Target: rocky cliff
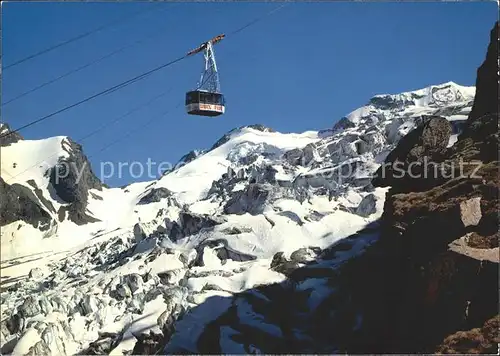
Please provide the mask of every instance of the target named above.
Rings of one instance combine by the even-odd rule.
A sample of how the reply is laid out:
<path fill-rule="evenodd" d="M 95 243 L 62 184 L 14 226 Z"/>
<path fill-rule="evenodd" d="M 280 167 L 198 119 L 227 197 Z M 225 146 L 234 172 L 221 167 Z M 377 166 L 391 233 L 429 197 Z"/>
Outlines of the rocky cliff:
<path fill-rule="evenodd" d="M 68 138 L 53 138 L 57 148 L 56 153 L 51 155 L 47 152 L 45 159 L 37 162 L 31 162 L 30 156 L 36 156 L 38 150 L 44 146 L 36 147 L 37 140 L 24 141 L 17 133 L 13 132 L 3 138 L 2 177 L 0 177 L 0 195 L 2 203 L 0 226 L 4 226 L 16 221 L 23 221 L 39 229 L 39 222 L 44 221 L 63 222 L 66 218 L 79 225 L 98 220 L 88 214 L 87 209 L 88 194 L 90 189 L 101 190 L 102 184 L 93 172 L 91 166 L 80 145 Z M 34 176 L 30 171 L 40 169 L 42 177 Z M 9 132 L 8 125 L 3 125 L 3 132 Z M 15 145 L 25 145 L 22 149 Z"/>
<path fill-rule="evenodd" d="M 351 352 L 391 352 L 402 353 L 459 352 L 498 352 L 498 269 L 499 259 L 498 238 L 498 189 L 500 185 L 498 151 L 498 22 L 492 31 L 486 59 L 478 71 L 476 94 L 473 107 L 457 143 L 449 149 L 445 147 L 452 128 L 447 121 L 438 117 L 432 118 L 401 140 L 398 145 L 388 156 L 385 162 L 390 168 L 398 161 L 406 174 L 379 169 L 373 182 L 375 186 L 391 186 L 386 198 L 381 224 L 382 232 L 380 241 L 350 269 L 345 270 L 356 283 L 351 287 L 365 311 L 363 326 L 344 348 Z M 464 332 L 484 327 L 489 324 L 490 337 L 478 337 L 478 332 Z M 411 177 L 409 173 L 412 162 L 416 168 Z M 425 159 L 428 163 L 426 168 L 423 163 Z"/>
<path fill-rule="evenodd" d="M 0 147 L 9 146 L 10 144 L 15 143 L 21 140 L 23 140 L 23 138 L 18 132 L 14 132 L 11 130 L 9 125 L 5 123 L 0 123 Z"/>

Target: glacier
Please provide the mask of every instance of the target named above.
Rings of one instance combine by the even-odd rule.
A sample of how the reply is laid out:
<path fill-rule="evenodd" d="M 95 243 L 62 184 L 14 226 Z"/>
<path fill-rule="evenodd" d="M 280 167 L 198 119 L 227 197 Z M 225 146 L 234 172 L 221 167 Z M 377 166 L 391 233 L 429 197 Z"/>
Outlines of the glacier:
<path fill-rule="evenodd" d="M 1 236 L 1 313 L 2 353 L 55 355 L 104 352 L 115 355 L 130 353 L 150 335 L 161 335 L 162 351 L 169 353 L 199 353 L 201 345 L 214 342 L 222 353 L 259 352 L 257 345 L 243 346 L 235 340 L 246 330 L 263 329 L 262 336 L 278 344 L 282 330 L 255 312 L 256 305 L 268 308 L 269 298 L 258 288 L 280 283 L 307 295 L 305 314 L 319 307 L 325 295 L 334 292 L 321 277 L 327 267 L 344 263 L 377 240 L 377 221 L 383 211 L 386 188 L 375 188 L 370 184 L 371 177 L 397 142 L 430 116 L 439 115 L 449 120 L 454 130 L 448 146 L 453 146 L 472 107 L 476 89 L 450 82 L 404 93 L 376 95 L 364 105 L 343 117 L 331 128 L 301 133 L 280 133 L 259 124 L 233 129 L 209 149 L 198 148 L 181 159 L 182 166 L 164 173 L 159 179 L 116 188 L 87 184 L 83 206 L 77 206 L 89 220 L 70 219 L 69 210 L 75 203 L 62 199 L 47 173 L 64 160 L 82 161 L 83 154 L 68 137 L 61 136 L 38 140 L 20 140 L 2 145 L 1 179 L 9 187 L 21 187 L 49 221 L 46 228 L 28 219 L 2 221 Z M 225 325 L 217 340 L 209 340 L 207 324 L 217 322 L 223 314 L 239 319 L 239 330 Z M 314 260 L 313 273 L 300 283 L 288 286 L 288 276 Z M 330 247 L 347 242 L 346 249 L 325 260 Z M 289 330 L 300 340 L 307 337 L 302 330 Z M 293 315 L 297 323 L 305 316 L 299 313 Z M 361 238 L 349 239 L 357 233 Z"/>

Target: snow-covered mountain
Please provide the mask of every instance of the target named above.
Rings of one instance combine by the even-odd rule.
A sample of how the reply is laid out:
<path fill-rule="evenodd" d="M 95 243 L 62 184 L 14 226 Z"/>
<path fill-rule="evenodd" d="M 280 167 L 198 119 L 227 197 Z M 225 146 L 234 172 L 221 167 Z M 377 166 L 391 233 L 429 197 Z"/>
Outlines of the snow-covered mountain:
<path fill-rule="evenodd" d="M 378 95 L 340 120 L 330 129 L 293 134 L 276 132 L 261 125 L 241 127 L 226 134 L 209 149 L 192 151 L 180 160 L 180 167 L 164 173 L 158 180 L 116 188 L 107 188 L 95 176 L 80 146 L 67 137 L 55 137 L 42 140 L 25 140 L 18 135 L 1 142 L 1 192 L 2 312 L 1 325 L 2 353 L 31 354 L 62 354 L 111 352 L 117 355 L 147 347 L 148 340 L 158 339 L 166 344 L 165 352 L 199 352 L 200 338 L 206 325 L 236 305 L 236 315 L 250 325 L 258 323 L 270 341 L 282 331 L 266 321 L 250 319 L 252 314 L 239 294 L 254 287 L 285 281 L 293 271 L 314 259 L 340 240 L 346 243 L 346 251 L 336 257 L 339 264 L 360 253 L 377 238 L 376 220 L 382 215 L 387 188 L 374 188 L 371 183 L 372 176 L 401 139 L 432 116 L 442 116 L 453 124 L 449 146 L 453 145 L 472 108 L 476 89 L 449 83 L 393 95 Z M 226 328 L 217 339 L 222 353 L 246 352 L 236 335 L 245 331 Z M 318 295 L 309 296 L 311 309 L 319 302 L 323 282 L 310 278 L 296 287 L 306 290 L 314 286 Z M 359 232 L 363 237 L 354 241 L 342 240 Z M 61 180 L 55 180 L 60 169 L 69 169 Z M 266 299 L 265 293 L 252 297 Z"/>

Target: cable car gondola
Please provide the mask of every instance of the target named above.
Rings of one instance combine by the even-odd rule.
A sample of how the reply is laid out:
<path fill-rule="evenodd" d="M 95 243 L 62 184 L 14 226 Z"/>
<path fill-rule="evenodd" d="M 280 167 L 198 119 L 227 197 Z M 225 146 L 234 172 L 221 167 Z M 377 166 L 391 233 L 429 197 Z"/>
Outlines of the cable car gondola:
<path fill-rule="evenodd" d="M 187 93 L 186 96 L 186 109 L 188 114 L 194 115 L 207 116 L 211 116 L 211 117 L 220 115 L 225 112 L 225 104 L 224 97 L 221 93 L 211 92 L 204 90 L 195 90 Z"/>
<path fill-rule="evenodd" d="M 217 68 L 213 48 L 213 44 L 217 43 L 226 36 L 222 34 L 213 38 L 209 41 L 204 43 L 197 48 L 189 52 L 187 55 L 192 55 L 203 51 L 205 59 L 205 67 L 202 73 L 200 81 L 196 89 L 186 93 L 186 98 L 185 103 L 187 113 L 191 115 L 207 116 L 212 117 L 224 114 L 225 110 L 225 99 L 223 95 L 220 91 L 220 86 Z"/>

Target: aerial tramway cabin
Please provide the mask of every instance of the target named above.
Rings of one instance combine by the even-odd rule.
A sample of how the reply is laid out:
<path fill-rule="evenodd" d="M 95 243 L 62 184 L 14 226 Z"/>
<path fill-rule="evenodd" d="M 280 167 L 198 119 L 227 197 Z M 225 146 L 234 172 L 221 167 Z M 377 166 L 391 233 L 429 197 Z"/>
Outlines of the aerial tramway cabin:
<path fill-rule="evenodd" d="M 213 49 L 213 45 L 222 40 L 226 36 L 223 34 L 213 38 L 209 41 L 203 43 L 198 47 L 187 54 L 189 56 L 202 52 L 204 53 L 205 64 L 200 81 L 196 89 L 186 93 L 186 98 L 185 102 L 187 114 L 214 117 L 225 113 L 225 99 L 223 95 L 220 91 L 220 86 L 218 72 Z"/>
<path fill-rule="evenodd" d="M 224 114 L 225 110 L 225 100 L 223 94 L 215 92 L 211 92 L 204 90 L 195 90 L 187 93 L 185 102 L 186 108 L 187 113 L 193 115 L 207 116 L 212 117 Z"/>

